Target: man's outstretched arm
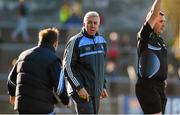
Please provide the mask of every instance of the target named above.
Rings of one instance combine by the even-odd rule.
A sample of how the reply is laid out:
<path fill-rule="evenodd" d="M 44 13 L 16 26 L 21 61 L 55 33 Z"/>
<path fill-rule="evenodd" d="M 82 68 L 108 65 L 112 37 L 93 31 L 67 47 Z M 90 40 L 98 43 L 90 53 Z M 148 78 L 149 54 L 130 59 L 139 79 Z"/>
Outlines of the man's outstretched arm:
<path fill-rule="evenodd" d="M 151 9 L 148 14 L 146 18 L 146 23 L 147 21 L 150 25 L 152 29 L 153 28 L 155 24 L 156 20 L 159 15 L 161 8 L 161 1 L 163 0 L 155 0 L 151 8 Z"/>

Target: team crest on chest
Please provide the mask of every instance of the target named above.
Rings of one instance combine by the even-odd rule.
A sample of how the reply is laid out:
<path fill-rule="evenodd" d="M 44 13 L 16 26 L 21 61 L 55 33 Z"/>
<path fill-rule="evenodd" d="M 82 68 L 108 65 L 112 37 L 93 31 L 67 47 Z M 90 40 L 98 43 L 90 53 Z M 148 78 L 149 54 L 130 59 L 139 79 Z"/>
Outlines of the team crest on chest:
<path fill-rule="evenodd" d="M 86 51 L 90 51 L 91 49 L 91 47 L 87 46 L 85 48 Z"/>

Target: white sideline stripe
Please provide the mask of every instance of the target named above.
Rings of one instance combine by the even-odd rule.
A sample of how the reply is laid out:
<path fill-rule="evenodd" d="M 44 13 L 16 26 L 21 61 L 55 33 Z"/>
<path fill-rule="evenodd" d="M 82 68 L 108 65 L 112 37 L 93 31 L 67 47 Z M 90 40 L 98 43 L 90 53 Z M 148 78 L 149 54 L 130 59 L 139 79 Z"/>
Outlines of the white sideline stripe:
<path fill-rule="evenodd" d="M 15 85 L 10 79 L 9 82 L 15 87 L 16 87 L 16 83 Z"/>
<path fill-rule="evenodd" d="M 69 47 L 69 53 L 66 52 L 66 57 L 63 59 L 67 59 L 67 63 L 66 61 L 67 65 L 66 67 L 68 75 L 72 81 L 75 85 L 76 87 L 80 85 L 76 78 L 74 77 L 70 66 L 72 55 L 75 42 L 77 38 L 72 41 L 71 42 L 73 43 L 70 43 L 68 49 Z M 65 65 L 66 65 L 66 64 L 65 63 Z"/>

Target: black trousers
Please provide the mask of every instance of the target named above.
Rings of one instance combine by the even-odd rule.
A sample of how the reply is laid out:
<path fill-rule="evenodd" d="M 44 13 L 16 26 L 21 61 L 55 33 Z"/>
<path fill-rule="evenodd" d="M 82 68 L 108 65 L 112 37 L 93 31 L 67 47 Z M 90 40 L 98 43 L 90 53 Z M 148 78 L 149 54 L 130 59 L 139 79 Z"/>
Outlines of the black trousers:
<path fill-rule="evenodd" d="M 88 100 L 83 99 L 78 96 L 78 94 L 73 94 L 72 97 L 74 101 L 75 105 L 75 107 L 77 114 L 98 114 L 99 108 L 100 98 L 91 97 L 89 98 L 89 102 L 86 101 Z"/>
<path fill-rule="evenodd" d="M 162 112 L 163 115 L 165 112 L 165 110 L 167 99 L 165 92 L 165 85 L 164 81 L 157 81 L 149 79 L 138 79 L 137 83 L 136 84 L 136 95 L 142 109 L 145 115 L 146 114 L 152 114 Z"/>
<path fill-rule="evenodd" d="M 49 114 L 53 112 L 54 110 L 54 104 L 45 103 L 45 102 L 30 98 L 25 98 L 27 99 L 19 99 L 15 105 L 15 109 L 20 113 L 18 114 Z"/>

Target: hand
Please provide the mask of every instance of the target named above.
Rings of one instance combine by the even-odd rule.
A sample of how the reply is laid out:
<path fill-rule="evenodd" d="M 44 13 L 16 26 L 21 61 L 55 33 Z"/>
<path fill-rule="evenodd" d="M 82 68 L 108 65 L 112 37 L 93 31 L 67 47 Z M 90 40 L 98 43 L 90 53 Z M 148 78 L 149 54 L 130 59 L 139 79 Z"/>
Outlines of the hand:
<path fill-rule="evenodd" d="M 15 96 L 10 96 L 10 104 L 14 105 L 15 103 Z"/>
<path fill-rule="evenodd" d="M 101 91 L 100 99 L 107 98 L 108 97 L 108 93 L 107 93 L 106 89 L 103 89 L 102 93 Z"/>
<path fill-rule="evenodd" d="M 83 99 L 86 99 L 88 103 L 89 101 L 89 95 L 85 88 L 81 88 L 78 92 L 79 97 Z"/>

